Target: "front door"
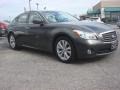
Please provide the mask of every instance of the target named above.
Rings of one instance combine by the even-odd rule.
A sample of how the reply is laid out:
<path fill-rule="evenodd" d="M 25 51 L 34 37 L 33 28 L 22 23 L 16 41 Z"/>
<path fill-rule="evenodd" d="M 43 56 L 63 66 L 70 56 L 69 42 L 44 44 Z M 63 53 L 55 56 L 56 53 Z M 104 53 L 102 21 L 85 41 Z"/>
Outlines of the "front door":
<path fill-rule="evenodd" d="M 35 13 L 32 12 L 29 17 L 29 23 L 26 28 L 27 28 L 28 37 L 27 35 L 28 38 L 29 46 L 40 48 L 42 49 L 43 48 L 46 36 L 45 34 L 46 30 L 46 27 L 44 26 L 40 26 L 40 24 L 35 24 L 34 25 L 33 20 L 36 20 L 43 21 L 42 17 L 38 14 L 40 13 L 34 12 Z"/>

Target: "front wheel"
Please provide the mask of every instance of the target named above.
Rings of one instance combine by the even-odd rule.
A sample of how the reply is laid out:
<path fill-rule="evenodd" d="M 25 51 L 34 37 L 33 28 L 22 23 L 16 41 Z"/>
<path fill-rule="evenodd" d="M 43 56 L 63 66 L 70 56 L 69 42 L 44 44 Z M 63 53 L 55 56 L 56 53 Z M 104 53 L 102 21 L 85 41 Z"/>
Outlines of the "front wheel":
<path fill-rule="evenodd" d="M 75 61 L 76 58 L 74 45 L 73 44 L 71 40 L 67 37 L 61 37 L 57 39 L 55 45 L 55 52 L 60 61 L 64 62 L 65 63 L 69 63 L 73 61 Z"/>

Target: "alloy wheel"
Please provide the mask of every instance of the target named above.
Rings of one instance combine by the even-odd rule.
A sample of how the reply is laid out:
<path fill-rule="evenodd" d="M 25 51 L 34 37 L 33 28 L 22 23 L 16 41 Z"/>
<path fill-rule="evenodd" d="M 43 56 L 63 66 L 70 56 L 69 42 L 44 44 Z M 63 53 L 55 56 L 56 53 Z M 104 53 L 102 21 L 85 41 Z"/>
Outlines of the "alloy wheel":
<path fill-rule="evenodd" d="M 10 35 L 9 41 L 11 48 L 15 48 L 16 45 L 15 38 L 13 35 Z"/>
<path fill-rule="evenodd" d="M 58 57 L 62 60 L 65 61 L 69 60 L 71 56 L 71 51 L 72 53 L 71 48 L 71 47 L 68 41 L 64 40 L 60 40 L 57 44 L 56 49 Z"/>

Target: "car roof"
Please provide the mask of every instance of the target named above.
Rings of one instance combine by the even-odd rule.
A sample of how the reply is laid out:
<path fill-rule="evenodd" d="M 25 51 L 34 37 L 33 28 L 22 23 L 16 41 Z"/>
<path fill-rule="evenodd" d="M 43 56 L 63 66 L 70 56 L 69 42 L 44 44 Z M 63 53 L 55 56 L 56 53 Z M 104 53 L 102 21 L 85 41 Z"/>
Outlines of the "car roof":
<path fill-rule="evenodd" d="M 51 11 L 53 10 L 46 11 L 42 10 L 44 11 L 37 11 L 33 10 L 35 11 L 27 11 L 24 13 L 36 12 L 42 13 L 47 12 L 63 12 L 61 11 Z"/>

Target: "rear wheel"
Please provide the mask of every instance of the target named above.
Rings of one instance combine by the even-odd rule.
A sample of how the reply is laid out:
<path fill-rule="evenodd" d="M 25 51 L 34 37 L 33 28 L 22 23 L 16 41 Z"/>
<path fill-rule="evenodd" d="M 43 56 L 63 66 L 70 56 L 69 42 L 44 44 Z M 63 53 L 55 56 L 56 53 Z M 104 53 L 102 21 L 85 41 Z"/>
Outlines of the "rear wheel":
<path fill-rule="evenodd" d="M 9 44 L 12 49 L 19 49 L 21 47 L 17 45 L 15 37 L 13 34 L 10 34 L 8 38 Z"/>
<path fill-rule="evenodd" d="M 64 62 L 65 63 L 69 63 L 73 61 L 75 61 L 76 58 L 74 45 L 73 44 L 71 40 L 67 37 L 60 37 L 56 40 L 55 47 L 55 52 L 60 61 Z"/>

